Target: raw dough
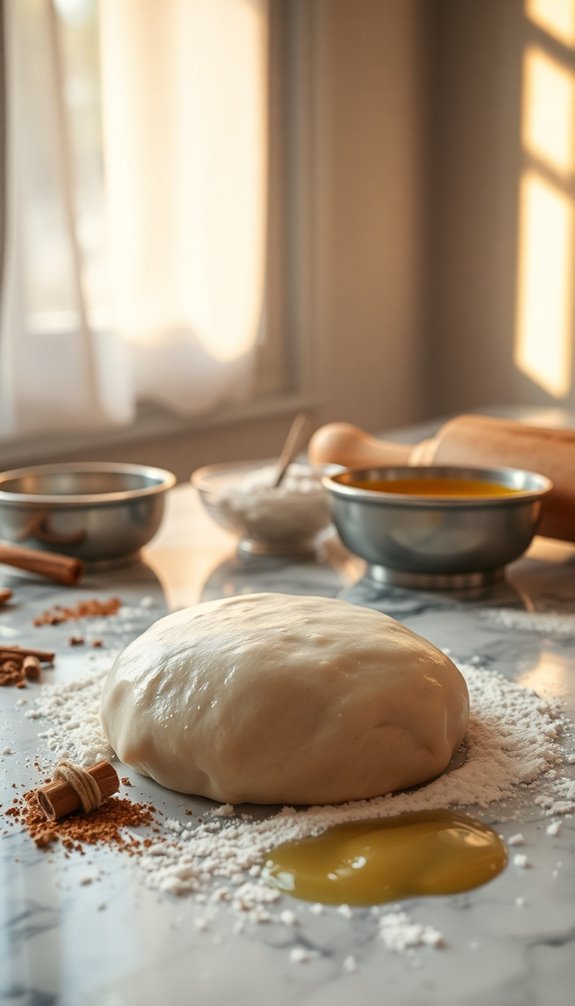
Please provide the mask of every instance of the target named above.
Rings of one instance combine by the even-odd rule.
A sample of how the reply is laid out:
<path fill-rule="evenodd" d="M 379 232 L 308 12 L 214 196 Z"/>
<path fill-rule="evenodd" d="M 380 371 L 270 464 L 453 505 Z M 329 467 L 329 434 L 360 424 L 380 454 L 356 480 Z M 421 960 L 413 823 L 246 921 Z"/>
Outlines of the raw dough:
<path fill-rule="evenodd" d="M 440 650 L 393 619 L 378 612 L 336 599 L 261 593 L 206 602 L 161 618 L 120 654 L 106 679 L 101 706 L 103 728 L 120 759 L 170 789 L 226 802 L 310 804 L 333 803 L 369 797 L 426 781 L 445 769 L 464 736 L 469 712 L 467 685 L 457 668 Z"/>

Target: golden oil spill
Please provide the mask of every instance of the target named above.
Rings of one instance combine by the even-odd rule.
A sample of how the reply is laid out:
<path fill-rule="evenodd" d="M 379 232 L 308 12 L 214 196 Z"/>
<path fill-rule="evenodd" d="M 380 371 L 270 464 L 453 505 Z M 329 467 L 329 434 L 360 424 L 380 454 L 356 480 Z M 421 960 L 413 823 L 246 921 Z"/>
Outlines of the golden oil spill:
<path fill-rule="evenodd" d="M 286 893 L 303 900 L 330 904 L 371 905 L 422 895 L 446 895 L 466 891 L 486 883 L 502 871 L 507 861 L 506 846 L 493 830 L 469 817 L 447 811 L 426 811 L 366 822 L 356 822 L 332 827 L 320 835 L 280 845 L 271 851 L 264 868 L 265 879 Z"/>

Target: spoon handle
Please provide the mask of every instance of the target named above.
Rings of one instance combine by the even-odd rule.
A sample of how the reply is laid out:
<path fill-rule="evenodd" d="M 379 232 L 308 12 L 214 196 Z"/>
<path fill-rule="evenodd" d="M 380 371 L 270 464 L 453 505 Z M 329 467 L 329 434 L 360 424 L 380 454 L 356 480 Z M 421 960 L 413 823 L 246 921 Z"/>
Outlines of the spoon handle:
<path fill-rule="evenodd" d="M 281 483 L 289 466 L 295 457 L 299 450 L 302 442 L 302 435 L 311 422 L 311 417 L 308 413 L 302 412 L 296 415 L 293 420 L 278 458 L 275 478 L 273 484 L 274 488 L 278 487 Z"/>

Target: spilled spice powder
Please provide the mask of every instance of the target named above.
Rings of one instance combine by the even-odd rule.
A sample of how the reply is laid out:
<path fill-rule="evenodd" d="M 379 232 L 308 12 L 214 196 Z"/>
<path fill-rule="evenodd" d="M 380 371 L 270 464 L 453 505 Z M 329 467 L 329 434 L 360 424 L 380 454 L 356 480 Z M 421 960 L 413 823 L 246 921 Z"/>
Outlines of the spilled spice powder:
<path fill-rule="evenodd" d="M 4 814 L 24 826 L 37 846 L 43 848 L 59 841 L 69 851 L 84 852 L 84 846 L 102 843 L 119 847 L 130 855 L 136 855 L 153 842 L 152 838 L 125 834 L 122 829 L 156 825 L 155 808 L 149 803 L 135 802 L 125 798 L 111 796 L 99 807 L 88 814 L 76 813 L 56 821 L 49 821 L 43 813 L 36 800 L 36 790 L 25 792 L 22 798 L 17 798 Z"/>
<path fill-rule="evenodd" d="M 123 604 L 119 598 L 114 597 L 104 601 L 93 599 L 79 602 L 72 606 L 56 605 L 35 617 L 33 622 L 34 626 L 53 625 L 89 617 L 111 616 L 117 613 Z"/>

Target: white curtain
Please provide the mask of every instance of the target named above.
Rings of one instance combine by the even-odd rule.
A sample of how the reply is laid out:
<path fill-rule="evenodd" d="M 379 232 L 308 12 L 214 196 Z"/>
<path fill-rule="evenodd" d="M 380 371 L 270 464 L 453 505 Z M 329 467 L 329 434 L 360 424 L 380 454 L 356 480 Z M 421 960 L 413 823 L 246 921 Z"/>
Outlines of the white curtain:
<path fill-rule="evenodd" d="M 267 0 L 99 0 L 99 139 L 103 168 L 101 216 L 103 254 L 95 272 L 87 270 L 85 249 L 98 222 L 81 214 L 89 167 L 75 157 L 71 113 L 74 97 L 66 91 L 64 46 L 54 0 L 6 0 L 6 198 L 0 341 L 0 437 L 130 423 L 139 401 L 156 401 L 184 415 L 203 412 L 250 395 L 264 287 L 267 177 Z M 52 277 L 59 286 L 61 300 L 45 309 L 41 298 L 50 299 Z M 41 255 L 40 281 L 34 270 Z"/>

